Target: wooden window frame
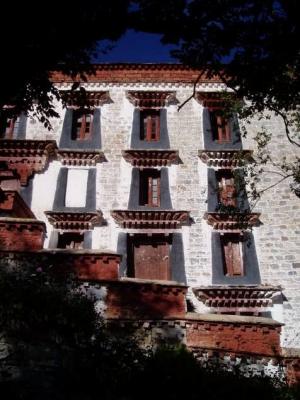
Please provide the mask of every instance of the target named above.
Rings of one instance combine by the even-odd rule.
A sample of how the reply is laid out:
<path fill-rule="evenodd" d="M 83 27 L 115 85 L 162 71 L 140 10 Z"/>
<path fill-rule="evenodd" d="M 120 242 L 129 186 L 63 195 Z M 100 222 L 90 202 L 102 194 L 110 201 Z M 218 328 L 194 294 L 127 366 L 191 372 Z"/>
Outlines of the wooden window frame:
<path fill-rule="evenodd" d="M 62 233 L 59 233 L 58 237 L 57 248 L 66 249 L 76 250 L 77 249 L 84 249 L 84 233 L 78 232 L 66 232 Z M 82 239 L 80 240 L 73 240 L 72 242 L 72 235 L 74 239 Z M 68 241 L 70 241 L 70 244 L 68 244 Z"/>
<path fill-rule="evenodd" d="M 17 117 L 12 117 L 4 115 L 2 118 L 1 123 L 1 132 L 0 132 L 2 140 L 3 139 L 13 139 L 16 121 L 17 121 Z"/>
<path fill-rule="evenodd" d="M 140 120 L 140 139 L 147 142 L 156 142 L 160 140 L 160 110 L 146 109 L 142 110 L 141 109 Z"/>
<path fill-rule="evenodd" d="M 227 206 L 237 207 L 237 195 L 236 186 L 234 180 L 234 176 L 231 170 L 218 170 L 216 173 L 216 177 L 218 188 L 218 200 L 222 205 Z M 231 181 L 230 183 L 226 181 Z"/>
<path fill-rule="evenodd" d="M 245 272 L 245 264 L 244 257 L 243 240 L 241 234 L 222 234 L 221 237 L 221 242 L 222 258 L 224 275 L 228 277 L 240 277 L 244 276 Z"/>
<path fill-rule="evenodd" d="M 221 144 L 224 143 L 229 143 L 232 138 L 230 124 L 230 120 L 221 115 L 221 112 L 217 110 L 211 110 L 210 113 L 210 118 L 212 133 L 212 137 L 214 141 Z"/>
<path fill-rule="evenodd" d="M 83 141 L 91 139 L 92 135 L 93 125 L 93 112 L 90 110 L 84 110 L 80 109 L 78 110 L 74 110 L 73 112 L 72 129 L 72 140 L 79 141 Z M 90 121 L 87 121 L 87 118 L 90 118 Z"/>
<path fill-rule="evenodd" d="M 140 171 L 140 182 L 139 201 L 139 205 L 149 207 L 160 207 L 161 201 L 161 171 L 154 169 L 144 169 Z M 154 186 L 154 181 L 156 183 Z M 154 189 L 156 186 L 156 190 Z"/>
<path fill-rule="evenodd" d="M 139 279 L 164 280 L 171 280 L 171 271 L 172 267 L 171 262 L 171 251 L 172 239 L 171 235 L 167 236 L 160 234 L 152 235 L 150 236 L 142 234 L 141 235 L 128 235 L 127 247 L 128 261 L 128 276 Z M 166 247 L 166 267 L 164 279 L 161 278 L 161 276 L 153 276 L 152 272 L 156 272 L 160 273 L 163 271 L 155 271 L 155 266 L 152 262 L 149 266 L 152 270 L 151 274 L 152 276 L 151 278 L 143 277 L 142 279 L 139 275 L 138 269 L 136 264 L 135 255 L 135 247 L 138 246 L 153 246 L 154 248 L 162 245 Z"/>

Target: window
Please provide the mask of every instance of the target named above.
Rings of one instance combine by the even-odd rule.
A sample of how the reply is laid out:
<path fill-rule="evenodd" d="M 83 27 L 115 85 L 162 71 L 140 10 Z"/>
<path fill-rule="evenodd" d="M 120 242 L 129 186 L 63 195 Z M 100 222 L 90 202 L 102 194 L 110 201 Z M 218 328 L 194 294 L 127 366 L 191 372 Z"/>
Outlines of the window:
<path fill-rule="evenodd" d="M 8 114 L 4 112 L 1 117 L 0 126 L 0 137 L 3 139 L 12 139 L 14 138 L 14 134 L 17 130 L 17 126 L 19 122 L 19 119 L 15 117 L 11 117 L 7 115 Z"/>
<path fill-rule="evenodd" d="M 160 111 L 158 110 L 144 110 L 140 112 L 142 113 L 141 114 L 140 138 L 140 139 L 144 141 L 150 142 L 153 141 L 159 141 L 160 139 Z"/>
<path fill-rule="evenodd" d="M 66 249 L 83 249 L 84 247 L 84 235 L 83 233 L 73 232 L 66 232 L 68 233 L 59 234 L 57 248 Z"/>
<path fill-rule="evenodd" d="M 210 118 L 212 133 L 213 140 L 219 143 L 223 143 L 230 142 L 231 138 L 230 121 L 223 116 L 217 111 L 210 111 Z"/>
<path fill-rule="evenodd" d="M 235 184 L 233 175 L 231 171 L 224 170 L 220 170 L 216 173 L 218 185 L 218 197 L 219 203 L 220 203 L 226 206 L 231 206 L 236 207 L 237 205 L 237 196 Z"/>
<path fill-rule="evenodd" d="M 129 276 L 142 279 L 170 280 L 171 276 L 170 255 L 171 238 L 160 235 L 154 235 L 150 236 L 142 235 L 135 235 L 129 238 Z"/>
<path fill-rule="evenodd" d="M 153 169 L 145 169 L 140 171 L 140 186 L 139 201 L 139 205 L 143 206 L 156 207 L 160 207 L 160 171 Z"/>
<path fill-rule="evenodd" d="M 243 242 L 241 236 L 238 234 L 225 234 L 221 236 L 221 242 L 223 263 L 224 273 L 225 276 L 233 277 L 238 276 L 244 276 L 243 247 Z"/>
<path fill-rule="evenodd" d="M 90 110 L 85 110 L 79 109 L 81 110 L 74 110 L 73 114 L 72 129 L 72 140 L 86 140 L 90 139 L 92 134 L 93 120 L 93 116 Z"/>
<path fill-rule="evenodd" d="M 85 207 L 86 205 L 87 190 L 88 180 L 88 169 L 68 169 L 67 178 L 67 182 L 65 196 L 65 207 Z"/>

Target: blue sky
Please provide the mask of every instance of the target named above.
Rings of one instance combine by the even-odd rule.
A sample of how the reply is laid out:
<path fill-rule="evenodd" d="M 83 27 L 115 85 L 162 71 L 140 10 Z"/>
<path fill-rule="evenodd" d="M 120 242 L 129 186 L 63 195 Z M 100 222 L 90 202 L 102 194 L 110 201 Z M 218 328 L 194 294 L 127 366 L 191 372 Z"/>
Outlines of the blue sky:
<path fill-rule="evenodd" d="M 98 56 L 95 60 L 97 62 L 109 62 L 114 63 L 121 62 L 144 63 L 151 62 L 155 63 L 159 62 L 163 63 L 166 62 L 177 62 L 176 59 L 172 58 L 168 52 L 176 47 L 169 45 L 164 45 L 160 43 L 160 35 L 137 32 L 130 30 L 116 43 L 114 48 L 106 54 Z"/>

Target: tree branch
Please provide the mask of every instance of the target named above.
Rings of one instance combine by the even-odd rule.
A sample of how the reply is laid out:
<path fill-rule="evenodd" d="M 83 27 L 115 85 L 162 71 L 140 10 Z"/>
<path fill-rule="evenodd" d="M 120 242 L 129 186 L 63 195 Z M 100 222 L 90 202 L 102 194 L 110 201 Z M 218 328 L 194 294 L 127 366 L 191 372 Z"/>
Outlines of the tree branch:
<path fill-rule="evenodd" d="M 259 197 L 252 207 L 251 207 L 250 211 L 251 213 L 256 206 L 256 205 L 260 199 L 260 195 L 270 189 L 276 186 L 288 178 L 293 176 L 293 174 L 288 174 L 290 175 L 282 176 L 284 177 L 273 184 L 257 192 Z M 253 196 L 250 196 L 250 198 L 252 197 L 253 199 Z"/>
<path fill-rule="evenodd" d="M 285 131 L 287 138 L 291 144 L 293 144 L 299 147 L 300 147 L 300 143 L 297 142 L 290 137 L 289 123 L 288 120 L 287 116 L 282 112 L 278 110 L 278 109 L 273 106 L 268 104 L 267 107 L 274 111 L 276 113 L 280 116 L 282 117 L 285 127 Z"/>
<path fill-rule="evenodd" d="M 179 112 L 184 106 L 186 104 L 195 96 L 196 92 L 196 87 L 199 82 L 201 78 L 204 73 L 204 69 L 198 76 L 195 82 L 194 83 L 193 88 L 193 92 L 183 103 L 179 105 L 177 111 Z"/>

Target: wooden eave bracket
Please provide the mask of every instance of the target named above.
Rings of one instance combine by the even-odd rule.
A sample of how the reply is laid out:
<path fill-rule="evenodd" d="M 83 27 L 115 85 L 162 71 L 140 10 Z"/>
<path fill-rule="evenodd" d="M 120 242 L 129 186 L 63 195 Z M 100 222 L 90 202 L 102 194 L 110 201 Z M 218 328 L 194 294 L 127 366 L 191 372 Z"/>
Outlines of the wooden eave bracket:
<path fill-rule="evenodd" d="M 175 150 L 133 150 L 123 150 L 122 153 L 123 158 L 133 166 L 136 167 L 156 167 L 169 166 L 178 162 L 179 158 L 179 152 Z"/>
<path fill-rule="evenodd" d="M 123 228 L 132 229 L 176 229 L 180 228 L 183 224 L 189 221 L 189 211 L 162 210 L 146 210 L 148 211 L 140 210 L 112 210 L 111 214 L 116 223 Z"/>
<path fill-rule="evenodd" d="M 146 108 L 157 109 L 173 104 L 178 104 L 178 100 L 176 98 L 176 92 L 172 91 L 126 91 L 126 98 L 136 107 L 142 109 Z"/>
<path fill-rule="evenodd" d="M 254 286 L 218 286 L 198 287 L 193 288 L 193 291 L 198 300 L 205 304 L 207 307 L 220 308 L 250 308 L 271 307 L 273 304 L 273 298 L 278 295 L 282 295 L 282 288 L 279 286 L 258 285 Z"/>
<path fill-rule="evenodd" d="M 98 163 L 105 162 L 106 160 L 104 153 L 100 150 L 90 150 L 82 149 L 84 150 L 79 149 L 73 150 L 75 149 L 58 149 L 57 153 L 57 157 L 60 162 L 64 165 L 75 166 L 94 166 Z"/>
<path fill-rule="evenodd" d="M 202 162 L 206 164 L 209 167 L 219 168 L 226 169 L 230 169 L 244 166 L 245 164 L 253 162 L 253 150 L 199 150 L 198 155 Z"/>
<path fill-rule="evenodd" d="M 196 101 L 198 101 L 203 107 L 207 108 L 211 111 L 218 110 L 223 110 L 226 106 L 228 102 L 228 100 L 238 99 L 234 92 L 226 92 L 222 91 L 224 92 L 196 92 L 195 97 Z"/>
<path fill-rule="evenodd" d="M 77 90 L 73 91 L 69 90 L 60 90 L 60 94 L 63 100 L 69 107 L 82 108 L 92 108 L 101 106 L 104 104 L 111 103 L 112 101 L 108 91 L 101 91 Z"/>
<path fill-rule="evenodd" d="M 220 231 L 231 232 L 240 232 L 244 230 L 252 229 L 251 228 L 260 224 L 259 218 L 261 213 L 235 213 L 231 214 L 227 213 L 209 212 L 204 213 L 204 218 L 208 224 L 212 226 L 214 230 Z"/>
<path fill-rule="evenodd" d="M 58 211 L 44 211 L 47 217 L 50 224 L 56 229 L 67 231 L 80 231 L 89 230 L 93 229 L 95 225 L 99 225 L 104 222 L 103 215 L 101 211 L 91 212 L 80 212 Z"/>
<path fill-rule="evenodd" d="M 52 157 L 56 155 L 57 146 L 55 140 L 28 140 L 2 139 L 0 142 L 0 161 L 5 162 L 8 169 L 16 171 L 20 178 L 21 185 L 26 186 L 29 179 L 34 173 L 43 171 Z"/>

